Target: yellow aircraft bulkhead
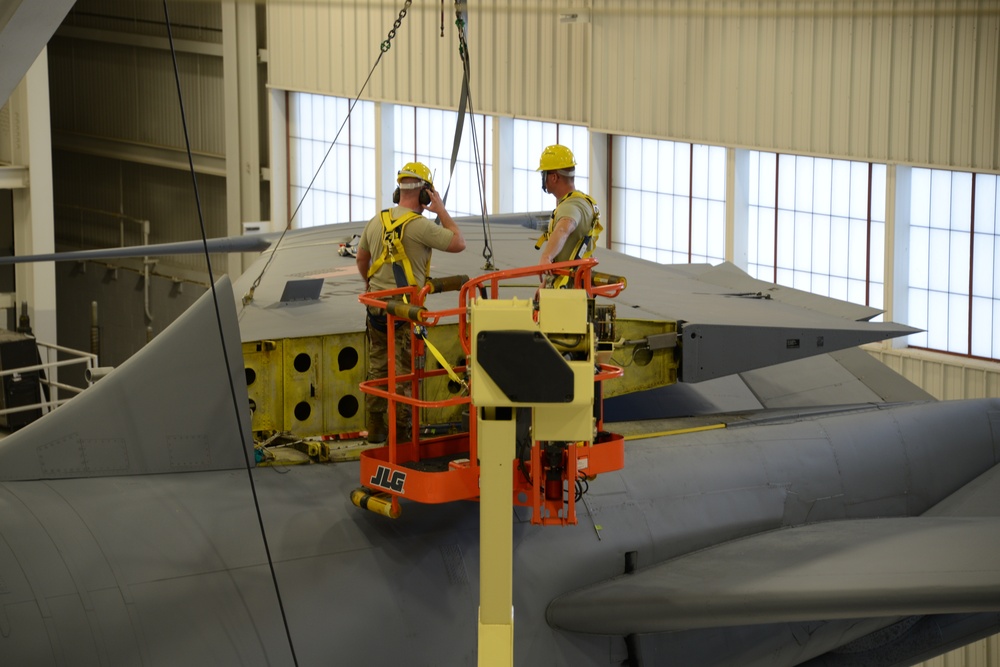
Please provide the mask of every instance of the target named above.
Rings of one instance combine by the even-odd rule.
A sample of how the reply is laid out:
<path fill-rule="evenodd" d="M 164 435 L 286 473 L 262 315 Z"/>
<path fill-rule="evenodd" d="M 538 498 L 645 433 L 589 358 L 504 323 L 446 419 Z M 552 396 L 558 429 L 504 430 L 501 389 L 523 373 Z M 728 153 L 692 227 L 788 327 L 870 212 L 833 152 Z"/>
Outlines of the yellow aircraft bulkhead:
<path fill-rule="evenodd" d="M 282 356 L 279 347 L 282 341 L 264 340 L 243 343 L 242 348 L 249 399 L 252 412 L 251 429 L 255 432 L 271 432 L 284 430 L 283 399 L 283 373 Z"/>
<path fill-rule="evenodd" d="M 360 432 L 364 427 L 364 403 L 358 384 L 365 379 L 365 342 L 363 333 L 357 332 L 314 337 L 291 338 L 243 343 L 243 350 L 249 397 L 253 408 L 252 427 L 253 432 L 284 431 L 296 437 L 306 437 Z"/>

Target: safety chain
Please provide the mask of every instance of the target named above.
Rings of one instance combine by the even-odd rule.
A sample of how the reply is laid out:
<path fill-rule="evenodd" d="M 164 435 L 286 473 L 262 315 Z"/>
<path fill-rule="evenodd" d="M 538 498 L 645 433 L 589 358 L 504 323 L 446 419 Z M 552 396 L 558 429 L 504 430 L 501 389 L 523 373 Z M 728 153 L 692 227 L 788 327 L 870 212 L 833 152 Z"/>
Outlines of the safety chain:
<path fill-rule="evenodd" d="M 400 11 L 398 17 L 394 22 L 393 26 L 389 31 L 387 35 L 387 39 L 382 42 L 380 47 L 382 53 L 388 52 L 391 47 L 391 40 L 395 38 L 397 29 L 399 29 L 403 20 L 407 16 L 407 11 L 412 4 L 412 0 L 405 0 L 403 8 Z"/>
<path fill-rule="evenodd" d="M 465 22 L 460 16 L 456 19 L 455 24 L 458 29 L 459 39 L 459 46 L 458 48 L 460 57 L 464 64 L 466 56 L 466 52 L 464 34 L 465 36 Z"/>

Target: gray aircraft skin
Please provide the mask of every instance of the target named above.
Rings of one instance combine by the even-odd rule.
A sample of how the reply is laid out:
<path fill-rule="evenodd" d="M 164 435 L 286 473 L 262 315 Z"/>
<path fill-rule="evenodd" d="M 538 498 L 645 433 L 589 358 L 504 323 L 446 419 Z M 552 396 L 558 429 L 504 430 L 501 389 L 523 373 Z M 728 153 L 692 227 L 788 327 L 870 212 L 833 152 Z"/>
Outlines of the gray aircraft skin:
<path fill-rule="evenodd" d="M 631 437 L 724 423 L 725 428 L 628 440 L 624 468 L 591 481 L 574 527 L 532 526 L 528 510 L 515 509 L 514 566 L 515 665 L 813 665 L 909 665 L 998 631 L 1000 622 L 1000 399 L 937 402 L 854 346 L 912 330 L 895 324 L 867 322 L 875 311 L 755 281 L 733 267 L 663 267 L 599 249 L 599 268 L 630 279 L 616 307 L 685 323 L 681 384 L 608 402 L 608 409 L 631 419 L 606 426 Z M 476 663 L 480 512 L 472 501 L 430 506 L 407 501 L 396 520 L 357 509 L 348 496 L 360 484 L 357 462 L 255 468 L 241 341 L 361 329 L 355 260 L 336 256 L 336 243 L 360 227 L 339 225 L 292 232 L 232 286 L 227 277 L 147 347 L 66 405 L 0 441 L 0 665 L 471 665 Z M 498 268 L 532 263 L 531 230 L 509 224 L 493 232 Z M 435 258 L 434 275 L 479 274 L 481 228 L 463 222 L 470 251 Z M 284 281 L 291 275 L 326 275 L 321 297 L 310 303 L 280 303 Z M 787 347 L 790 333 L 821 342 L 816 350 Z M 248 305 L 241 300 L 272 254 L 273 259 Z"/>

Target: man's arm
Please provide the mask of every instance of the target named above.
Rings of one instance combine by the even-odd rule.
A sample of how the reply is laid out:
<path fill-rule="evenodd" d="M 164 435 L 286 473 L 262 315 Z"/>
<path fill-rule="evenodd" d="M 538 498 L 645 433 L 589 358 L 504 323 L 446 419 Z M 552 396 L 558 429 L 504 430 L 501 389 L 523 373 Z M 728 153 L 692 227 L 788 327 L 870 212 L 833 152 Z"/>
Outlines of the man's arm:
<path fill-rule="evenodd" d="M 446 209 L 440 196 L 435 189 L 428 189 L 432 201 L 425 209 L 436 214 L 442 226 L 452 232 L 453 236 L 449 245 L 444 250 L 450 253 L 455 253 L 463 251 L 466 247 L 465 239 L 461 231 Z"/>
<path fill-rule="evenodd" d="M 549 264 L 563 249 L 567 240 L 576 228 L 578 224 L 576 220 L 567 216 L 559 219 L 556 223 L 554 228 L 542 250 L 539 264 Z"/>
<path fill-rule="evenodd" d="M 359 273 L 364 281 L 366 292 L 369 285 L 368 272 L 371 262 L 371 254 L 368 250 L 359 248 L 357 251 L 356 262 Z"/>

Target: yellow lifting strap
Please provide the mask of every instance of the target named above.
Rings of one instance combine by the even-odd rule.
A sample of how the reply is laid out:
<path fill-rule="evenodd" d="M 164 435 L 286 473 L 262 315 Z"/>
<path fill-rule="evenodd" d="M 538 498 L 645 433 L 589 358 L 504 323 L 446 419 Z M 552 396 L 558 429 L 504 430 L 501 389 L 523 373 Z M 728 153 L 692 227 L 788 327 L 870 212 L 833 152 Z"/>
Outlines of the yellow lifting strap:
<path fill-rule="evenodd" d="M 573 250 L 570 259 L 580 259 L 589 258 L 592 254 L 603 228 L 600 222 L 600 211 L 594 199 L 587 194 L 574 190 L 567 194 L 557 203 L 557 207 L 564 201 L 572 197 L 584 198 L 592 207 L 594 214 L 592 226 L 588 234 L 581 238 Z M 535 248 L 540 249 L 547 241 L 554 229 L 556 221 L 554 209 L 547 229 L 536 242 Z M 554 283 L 552 287 L 560 288 L 569 282 L 569 276 L 559 276 Z"/>
<path fill-rule="evenodd" d="M 442 353 L 433 345 L 426 334 L 426 328 L 421 326 L 414 329 L 414 333 L 422 339 L 426 347 L 432 354 L 438 362 L 441 367 L 445 370 L 450 379 L 465 389 L 469 389 L 466 381 L 458 375 L 444 357 Z"/>
<path fill-rule="evenodd" d="M 382 254 L 372 262 L 367 275 L 369 279 L 378 272 L 384 264 L 401 265 L 408 285 L 416 287 L 416 280 L 412 270 L 412 266 L 403 246 L 402 239 L 405 224 L 420 216 L 411 210 L 393 221 L 389 208 L 380 212 L 380 216 L 383 227 L 383 247 Z M 397 278 L 397 286 L 402 287 L 399 283 Z"/>

